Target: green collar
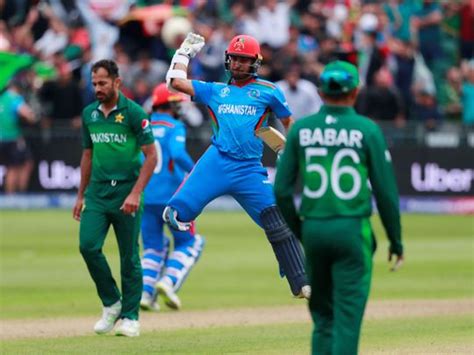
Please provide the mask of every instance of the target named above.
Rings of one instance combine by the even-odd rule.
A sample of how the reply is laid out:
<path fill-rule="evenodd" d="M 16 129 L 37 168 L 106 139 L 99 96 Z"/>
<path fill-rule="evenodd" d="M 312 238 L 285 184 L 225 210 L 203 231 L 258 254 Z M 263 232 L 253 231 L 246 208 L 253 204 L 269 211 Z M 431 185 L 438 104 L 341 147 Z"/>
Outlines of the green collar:
<path fill-rule="evenodd" d="M 356 113 L 353 107 L 351 106 L 346 106 L 332 105 L 324 104 L 321 108 L 319 112 L 321 114 L 354 114 Z"/>

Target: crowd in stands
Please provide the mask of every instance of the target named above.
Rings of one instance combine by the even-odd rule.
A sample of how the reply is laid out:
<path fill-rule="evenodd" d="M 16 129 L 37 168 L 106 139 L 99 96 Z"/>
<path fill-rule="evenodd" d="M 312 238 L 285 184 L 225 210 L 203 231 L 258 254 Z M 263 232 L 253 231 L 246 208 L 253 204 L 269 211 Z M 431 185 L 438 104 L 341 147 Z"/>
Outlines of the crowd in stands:
<path fill-rule="evenodd" d="M 192 63 L 190 77 L 207 81 L 225 81 L 224 54 L 228 41 L 237 33 L 250 34 L 262 43 L 263 64 L 259 73 L 262 78 L 277 82 L 284 91 L 296 119 L 314 112 L 322 104 L 317 94 L 318 77 L 324 65 L 333 59 L 344 59 L 357 64 L 363 83 L 357 105 L 357 111 L 376 120 L 392 122 L 395 127 L 404 127 L 410 122 L 422 122 L 426 129 L 437 130 L 446 122 L 474 125 L 474 12 L 472 1 L 400 0 L 379 1 L 375 0 L 185 0 L 178 1 L 128 0 L 13 0 L 0 0 L 0 51 L 34 55 L 48 70 L 34 71 L 21 77 L 24 96 L 40 117 L 39 126 L 43 129 L 59 127 L 80 128 L 80 110 L 94 99 L 90 78 L 91 63 L 102 58 L 117 60 L 123 80 L 123 93 L 145 106 L 154 87 L 164 79 L 174 48 L 165 44 L 159 32 L 164 22 L 172 16 L 184 16 L 191 22 L 193 30 L 206 37 L 206 46 Z M 198 126 L 206 117 L 205 109 L 190 115 L 189 125 Z"/>

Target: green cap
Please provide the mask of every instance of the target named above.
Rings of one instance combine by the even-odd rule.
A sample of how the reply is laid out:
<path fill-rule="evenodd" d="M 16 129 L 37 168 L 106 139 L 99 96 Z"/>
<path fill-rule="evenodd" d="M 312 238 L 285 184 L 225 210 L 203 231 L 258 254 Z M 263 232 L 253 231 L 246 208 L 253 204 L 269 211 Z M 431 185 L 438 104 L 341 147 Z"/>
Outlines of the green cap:
<path fill-rule="evenodd" d="M 322 92 L 329 95 L 335 95 L 347 93 L 356 88 L 359 83 L 359 76 L 357 68 L 351 63 L 344 61 L 333 61 L 325 66 L 320 76 L 320 83 L 319 87 Z"/>

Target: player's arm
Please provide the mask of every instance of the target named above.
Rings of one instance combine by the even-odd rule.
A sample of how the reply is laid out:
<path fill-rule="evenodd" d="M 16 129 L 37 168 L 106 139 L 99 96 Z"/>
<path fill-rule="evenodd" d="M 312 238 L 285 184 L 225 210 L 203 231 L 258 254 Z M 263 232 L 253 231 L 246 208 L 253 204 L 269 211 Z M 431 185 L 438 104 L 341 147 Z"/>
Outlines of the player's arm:
<path fill-rule="evenodd" d="M 291 116 L 287 117 L 285 117 L 280 119 L 281 122 L 285 128 L 286 132 L 288 133 L 291 126 L 294 122 L 294 118 L 293 120 Z"/>
<path fill-rule="evenodd" d="M 367 144 L 368 144 L 369 157 L 368 161 L 369 165 L 369 177 L 375 199 L 381 220 L 390 242 L 389 253 L 389 260 L 396 254 L 396 265 L 400 265 L 403 260 L 403 249 L 402 240 L 398 190 L 390 154 L 386 145 L 385 140 L 380 129 L 377 127 L 368 138 Z"/>
<path fill-rule="evenodd" d="M 194 165 L 194 163 L 192 159 L 186 150 L 186 135 L 184 127 L 176 128 L 174 133 L 170 140 L 170 152 L 171 158 L 175 161 L 177 165 L 185 171 L 190 172 Z"/>
<path fill-rule="evenodd" d="M 188 35 L 175 53 L 173 57 L 168 71 L 166 77 L 168 88 L 179 91 L 191 96 L 194 96 L 194 89 L 191 81 L 187 77 L 187 73 L 189 61 L 192 58 L 201 50 L 205 43 L 204 37 L 194 33 L 188 33 Z"/>
<path fill-rule="evenodd" d="M 37 122 L 36 116 L 34 112 L 31 108 L 30 106 L 25 103 L 18 108 L 18 113 L 24 120 L 30 124 L 33 124 Z"/>
<path fill-rule="evenodd" d="M 91 174 L 92 166 L 92 148 L 87 148 L 83 150 L 80 164 L 81 178 L 76 200 L 75 204 L 73 208 L 73 219 L 80 221 L 81 215 L 82 210 L 84 202 L 84 193 L 89 183 Z"/>
<path fill-rule="evenodd" d="M 279 87 L 275 87 L 272 98 L 270 102 L 270 107 L 272 111 L 276 114 L 276 116 L 281 122 L 285 128 L 287 134 L 291 126 L 294 122 L 291 116 L 291 112 L 288 105 L 287 101 L 282 91 Z"/>
<path fill-rule="evenodd" d="M 281 211 L 283 216 L 289 227 L 298 239 L 301 240 L 301 223 L 294 203 L 293 196 L 294 190 L 299 169 L 298 146 L 297 136 L 294 129 L 288 135 L 286 145 L 282 155 L 277 163 L 277 171 L 274 186 L 274 191 L 277 204 Z"/>
<path fill-rule="evenodd" d="M 140 198 L 141 194 L 146 186 L 153 173 L 153 171 L 157 163 L 157 154 L 155 144 L 151 142 L 151 144 L 142 145 L 141 149 L 145 157 L 144 161 L 139 174 L 138 178 L 129 195 L 128 195 L 120 209 L 126 214 L 131 214 L 135 213 L 138 209 L 140 204 Z"/>

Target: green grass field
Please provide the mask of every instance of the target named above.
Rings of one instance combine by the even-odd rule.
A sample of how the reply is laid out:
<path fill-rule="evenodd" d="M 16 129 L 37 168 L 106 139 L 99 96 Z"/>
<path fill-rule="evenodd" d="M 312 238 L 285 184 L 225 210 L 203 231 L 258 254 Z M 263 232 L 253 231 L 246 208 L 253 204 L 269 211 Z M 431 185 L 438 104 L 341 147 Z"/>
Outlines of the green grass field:
<path fill-rule="evenodd" d="M 25 322 L 35 319 L 62 318 L 66 321 L 99 315 L 101 306 L 78 250 L 78 224 L 72 219 L 69 211 L 46 210 L 42 211 L 0 211 L 0 321 L 2 333 L 8 333 L 10 321 L 21 319 Z M 242 213 L 206 212 L 198 219 L 198 231 L 206 237 L 207 243 L 203 256 L 180 292 L 184 307 L 181 313 L 224 309 L 229 310 L 252 307 L 272 307 L 305 304 L 290 298 L 286 281 L 279 278 L 276 262 L 264 234 Z M 371 301 L 447 300 L 453 303 L 474 299 L 474 222 L 472 216 L 403 215 L 406 263 L 398 273 L 389 273 L 386 258 L 387 242 L 377 217 L 373 219 L 379 245 L 375 261 Z M 212 326 L 151 331 L 142 327 L 142 335 L 137 339 L 126 339 L 109 336 L 88 335 L 71 337 L 1 339 L 0 353 L 124 353 L 253 354 L 309 354 L 311 323 L 302 321 L 294 324 L 286 323 L 255 325 L 238 324 L 222 326 L 217 321 Z M 474 302 L 461 314 L 443 313 L 425 316 L 415 315 L 370 318 L 364 323 L 361 342 L 361 353 L 474 353 Z M 115 239 L 111 232 L 107 240 L 105 251 L 118 278 L 118 260 Z M 156 321 L 160 322 L 160 314 L 156 314 Z"/>

